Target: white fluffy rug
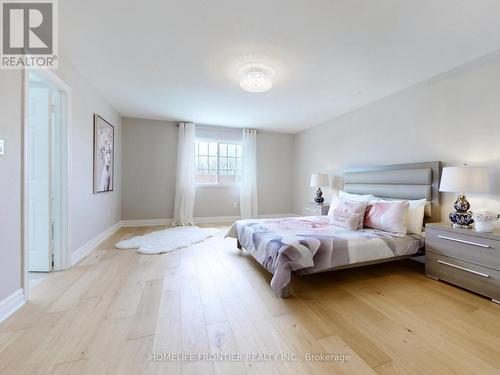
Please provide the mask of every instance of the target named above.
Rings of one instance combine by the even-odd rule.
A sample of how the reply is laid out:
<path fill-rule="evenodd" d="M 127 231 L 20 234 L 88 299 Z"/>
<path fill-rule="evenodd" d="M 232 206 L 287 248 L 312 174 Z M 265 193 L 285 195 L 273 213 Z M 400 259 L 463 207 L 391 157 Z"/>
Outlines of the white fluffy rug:
<path fill-rule="evenodd" d="M 168 252 L 194 244 L 202 241 L 217 234 L 219 230 L 212 228 L 201 228 L 194 226 L 188 227 L 174 227 L 159 231 L 152 232 L 141 236 L 136 236 L 130 239 L 121 241 L 115 244 L 115 247 L 121 249 L 130 249 L 137 248 L 138 253 L 149 254 L 156 254 Z"/>

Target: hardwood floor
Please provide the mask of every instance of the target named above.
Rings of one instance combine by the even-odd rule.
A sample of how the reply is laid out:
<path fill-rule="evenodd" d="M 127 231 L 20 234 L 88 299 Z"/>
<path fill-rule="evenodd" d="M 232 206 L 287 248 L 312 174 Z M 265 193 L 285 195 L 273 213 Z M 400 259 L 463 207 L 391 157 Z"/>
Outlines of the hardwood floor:
<path fill-rule="evenodd" d="M 123 228 L 71 270 L 54 274 L 31 290 L 31 299 L 25 306 L 0 326 L 0 374 L 93 374 L 439 374 L 500 374 L 500 306 L 474 294 L 424 277 L 422 264 L 411 260 L 297 278 L 292 283 L 290 299 L 275 298 L 269 286 L 270 276 L 252 258 L 236 249 L 236 241 L 219 236 L 188 248 L 161 255 L 139 255 L 133 250 L 115 250 L 112 245 L 118 240 L 160 228 Z M 150 359 L 151 353 L 219 353 L 284 353 L 302 358 L 309 354 L 331 353 L 350 356 L 348 361 L 279 360 L 275 361 L 224 361 L 206 360 L 156 361 Z"/>

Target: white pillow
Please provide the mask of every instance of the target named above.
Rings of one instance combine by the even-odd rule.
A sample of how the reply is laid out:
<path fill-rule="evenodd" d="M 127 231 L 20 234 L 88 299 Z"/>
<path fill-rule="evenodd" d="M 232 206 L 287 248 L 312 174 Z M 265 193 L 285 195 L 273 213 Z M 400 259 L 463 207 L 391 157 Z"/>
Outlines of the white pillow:
<path fill-rule="evenodd" d="M 394 202 L 409 201 L 409 206 L 407 219 L 406 226 L 409 233 L 413 233 L 420 234 L 422 233 L 425 210 L 427 199 L 413 200 L 408 200 L 386 199 L 376 197 L 371 201 L 376 202 L 389 201 Z"/>
<path fill-rule="evenodd" d="M 368 202 L 376 198 L 374 196 L 370 194 L 366 195 L 362 195 L 349 193 L 343 191 L 339 191 L 339 197 L 342 198 L 349 200 L 359 201 L 364 202 Z"/>

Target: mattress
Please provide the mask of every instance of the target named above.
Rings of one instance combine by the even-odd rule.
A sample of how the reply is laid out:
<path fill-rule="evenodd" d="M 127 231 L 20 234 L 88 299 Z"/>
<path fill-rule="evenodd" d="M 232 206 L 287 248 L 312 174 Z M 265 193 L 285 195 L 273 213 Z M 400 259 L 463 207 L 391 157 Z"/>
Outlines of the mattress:
<path fill-rule="evenodd" d="M 271 287 L 278 296 L 290 282 L 292 273 L 299 274 L 317 273 L 335 267 L 414 254 L 424 247 L 424 237 L 417 234 L 411 234 L 403 237 L 399 237 L 383 231 L 372 229 L 365 229 L 353 231 L 330 225 L 327 216 L 309 216 L 272 219 L 253 219 L 236 221 L 229 230 L 226 236 L 238 239 L 241 245 L 263 266 L 272 274 Z"/>

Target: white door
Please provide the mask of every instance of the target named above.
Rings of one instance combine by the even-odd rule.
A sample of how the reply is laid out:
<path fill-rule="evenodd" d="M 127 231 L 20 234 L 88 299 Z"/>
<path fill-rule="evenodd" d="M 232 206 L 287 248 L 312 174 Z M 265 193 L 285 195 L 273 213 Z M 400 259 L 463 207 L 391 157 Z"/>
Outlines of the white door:
<path fill-rule="evenodd" d="M 52 89 L 50 91 L 50 114 L 51 154 L 51 172 L 50 195 L 51 200 L 50 205 L 51 233 L 50 246 L 52 254 L 60 254 L 60 249 L 62 241 L 61 218 L 62 220 L 62 154 L 61 146 L 62 142 L 61 95 L 59 91 Z"/>
<path fill-rule="evenodd" d="M 50 222 L 50 142 L 50 89 L 30 84 L 29 88 L 27 150 L 28 198 L 28 245 L 28 261 L 29 271 L 50 272 L 52 267 L 50 240 L 51 227 Z"/>

